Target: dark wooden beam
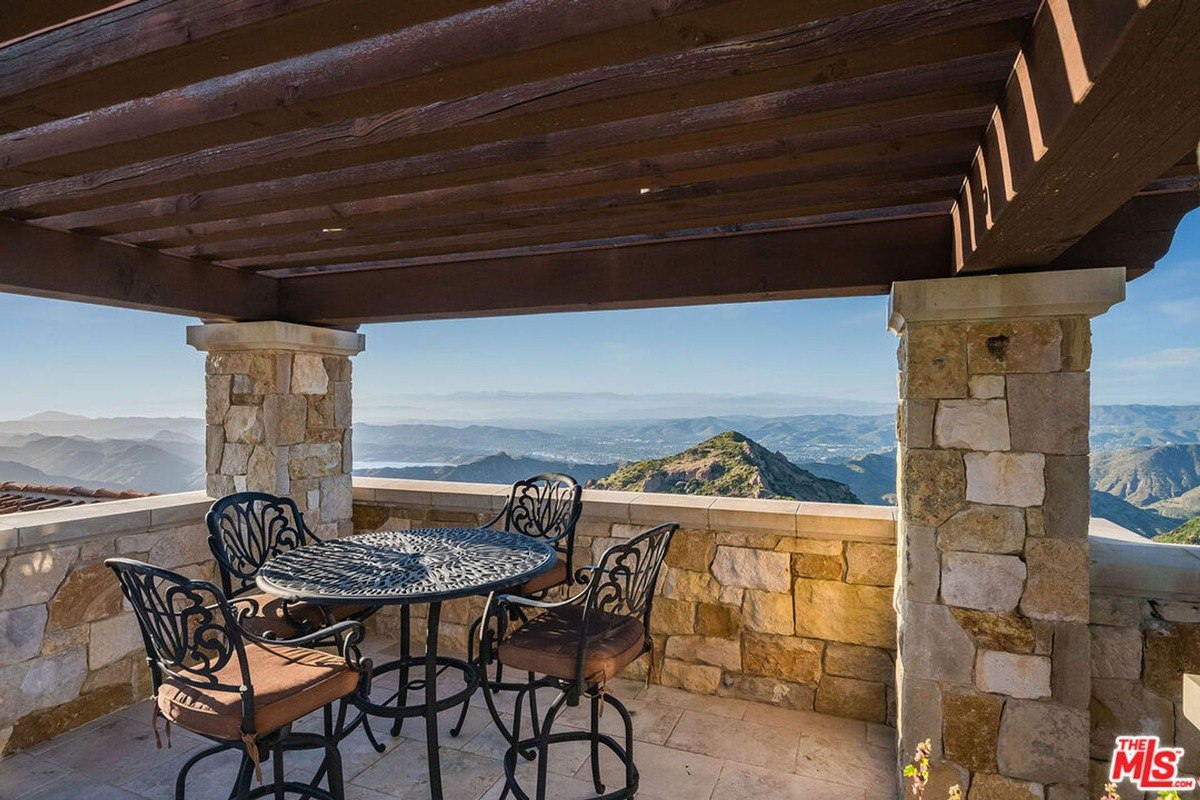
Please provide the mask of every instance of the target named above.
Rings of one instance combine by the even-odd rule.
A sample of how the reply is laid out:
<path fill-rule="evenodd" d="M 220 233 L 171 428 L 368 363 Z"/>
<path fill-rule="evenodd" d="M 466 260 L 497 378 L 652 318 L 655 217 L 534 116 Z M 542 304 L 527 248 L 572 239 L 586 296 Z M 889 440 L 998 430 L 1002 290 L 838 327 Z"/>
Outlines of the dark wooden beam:
<path fill-rule="evenodd" d="M 422 319 L 572 311 L 885 293 L 893 281 L 949 276 L 952 237 L 948 215 L 808 229 L 585 251 L 290 278 L 280 280 L 280 310 L 285 319 L 323 324 L 345 324 Z"/>
<path fill-rule="evenodd" d="M 431 86 L 446 82 L 435 76 L 455 68 L 524 53 L 523 68 L 514 74 L 496 64 L 471 71 L 477 80 L 507 86 L 562 73 L 563 64 L 534 52 L 567 41 L 586 59 L 583 43 L 589 36 L 628 30 L 628 46 L 650 44 L 662 51 L 682 50 L 693 44 L 667 20 L 723 5 L 739 5 L 745 15 L 745 0 L 671 0 L 655 3 L 644 0 L 579 0 L 549 3 L 539 0 L 508 1 L 244 70 L 41 125 L 0 138 L 8 170 L 43 161 L 53 166 L 52 158 L 97 150 L 97 142 L 116 153 L 118 162 L 137 152 L 159 155 L 186 152 L 393 108 L 403 80 L 425 77 Z M 373 101 L 359 106 L 351 99 L 359 92 L 372 92 Z M 86 161 L 104 163 L 108 158 L 100 151 L 88 153 Z M 603 53 L 610 59 L 623 37 L 615 37 Z M 457 96 L 467 96 L 483 90 L 479 84 Z M 449 98 L 438 92 L 429 101 Z"/>
<path fill-rule="evenodd" d="M 568 191 L 530 191 L 456 204 L 429 201 L 396 213 L 387 212 L 359 219 L 349 215 L 328 222 L 338 230 L 331 233 L 310 224 L 291 232 L 256 231 L 250 237 L 164 249 L 168 254 L 216 260 L 379 242 L 391 243 L 403 238 L 437 236 L 446 229 L 473 230 L 507 230 L 517 226 L 531 231 L 567 219 L 602 215 L 615 220 L 629 217 L 617 209 L 656 211 L 665 208 L 684 213 L 689 202 L 713 198 L 731 207 L 746 197 L 759 198 L 771 190 L 782 190 L 801 201 L 811 191 L 820 197 L 823 182 L 834 181 L 843 187 L 854 178 L 858 184 L 894 183 L 897 173 L 919 180 L 960 174 L 972 155 L 972 143 L 951 133 L 906 143 L 909 147 L 880 145 L 841 149 L 819 154 L 826 157 L 795 161 L 791 164 L 766 163 L 757 171 L 651 188 L 636 185 L 637 181 L 588 183 Z"/>
<path fill-rule="evenodd" d="M 989 117 L 990 108 L 982 105 L 919 116 L 880 120 L 850 127 L 810 130 L 796 134 L 745 143 L 735 142 L 701 150 L 651 155 L 560 172 L 523 173 L 511 178 L 479 179 L 479 171 L 472 171 L 455 183 L 449 175 L 442 186 L 336 203 L 148 229 L 114 236 L 118 240 L 161 248 L 238 239 L 251 234 L 255 236 L 306 231 L 353 225 L 360 219 L 380 219 L 382 214 L 417 213 L 432 207 L 440 214 L 454 207 L 487 207 L 513 195 L 535 192 L 542 198 L 578 196 L 596 183 L 635 191 L 645 187 L 662 188 L 704 178 L 710 179 L 794 168 L 797 164 L 832 157 L 845 148 L 868 148 L 877 155 L 910 153 L 916 139 L 948 131 L 973 138 Z"/>
<path fill-rule="evenodd" d="M 715 227 L 855 210 L 869 214 L 873 209 L 901 204 L 949 201 L 962 178 L 958 175 L 927 178 L 893 175 L 891 182 L 831 182 L 803 187 L 802 191 L 779 190 L 747 193 L 735 198 L 718 197 L 659 208 L 630 211 L 623 209 L 560 215 L 546 225 L 516 226 L 477 231 L 469 227 L 435 236 L 415 234 L 388 241 L 326 249 L 224 259 L 218 262 L 225 266 L 258 270 L 290 265 L 326 265 L 373 259 L 389 259 L 448 253 L 461 253 L 545 242 L 558 242 L 646 233 L 668 233 L 682 228 Z"/>
<path fill-rule="evenodd" d="M 957 203 L 956 263 L 963 271 L 974 272 L 1050 264 L 1110 216 L 1145 185 L 1171 168 L 1200 138 L 1200 62 L 1200 3 L 1171 0 L 1050 0 L 1041 9 Z"/>
<path fill-rule="evenodd" d="M 620 145 L 622 157 L 641 156 L 651 142 L 659 142 L 658 151 L 679 152 L 680 142 L 692 142 L 705 135 L 709 144 L 760 140 L 763 136 L 751 126 L 762 124 L 779 130 L 804 131 L 821 122 L 817 115 L 845 110 L 834 126 L 878 122 L 877 104 L 892 103 L 897 107 L 923 107 L 933 113 L 975 105 L 1008 70 L 1012 53 L 991 53 L 934 64 L 668 112 L 635 117 L 516 139 L 491 142 L 471 147 L 334 170 L 204 190 L 193 187 L 181 194 L 54 215 L 30 212 L 20 190 L 0 194 L 0 209 L 21 206 L 21 216 L 36 216 L 44 225 L 61 229 L 94 228 L 124 232 L 138 227 L 119 224 L 128 220 L 148 220 L 141 228 L 159 227 L 161 216 L 191 217 L 245 204 L 260 213 L 274 208 L 303 206 L 305 194 L 334 202 L 362 197 L 366 186 L 389 187 L 394 181 L 411 180 L 432 173 L 469 170 L 573 156 L 577 165 L 595 161 Z M 921 101 L 931 95 L 932 105 Z M 954 90 L 967 90 L 965 97 Z"/>
<path fill-rule="evenodd" d="M 0 126 L 26 127 L 108 106 L 353 41 L 360 40 L 483 5 L 489 0 L 446 0 L 400 3 L 390 0 L 139 0 L 0 48 Z M 45 9 L 61 5 L 61 0 L 38 0 Z"/>
<path fill-rule="evenodd" d="M 0 12 L 0 48 L 6 44 L 42 30 L 58 26 L 73 19 L 98 13 L 107 8 L 130 2 L 119 0 L 51 0 L 5 0 Z"/>
<path fill-rule="evenodd" d="M 209 264 L 176 258 L 145 249 L 101 241 L 93 237 L 40 229 L 26 223 L 0 218 L 0 291 L 13 293 L 226 320 L 271 319 L 277 316 L 277 280 L 270 278 L 242 273 Z"/>
<path fill-rule="evenodd" d="M 197 135 L 186 136 L 188 155 L 174 153 L 147 163 L 144 155 L 154 144 L 143 139 L 137 163 L 96 170 L 105 158 L 103 151 L 88 153 L 88 171 L 72 178 L 52 180 L 24 194 L 23 206 L 67 198 L 71 187 L 92 195 L 177 179 L 181 172 L 196 176 L 242 173 L 241 182 L 299 172 L 313 172 L 354 163 L 370 163 L 429 151 L 428 143 L 444 150 L 499 139 L 509 140 L 605 120 L 641 116 L 817 83 L 824 83 L 1017 46 L 1021 20 L 1032 13 L 1033 0 L 1005 4 L 992 0 L 945 0 L 933 6 L 924 0 L 904 0 L 852 14 L 638 60 L 614 52 L 617 62 L 489 91 L 474 90 L 460 97 L 444 90 L 427 104 L 388 109 L 383 113 L 320 125 L 295 114 L 290 119 L 302 128 L 264 137 L 260 132 L 247 141 L 225 142 L 196 153 Z M 108 111 L 73 122 L 93 129 L 91 143 L 112 141 Z M 0 179 L 30 184 L 37 173 L 20 170 Z M 73 171 L 68 164 L 49 165 L 42 171 L 56 176 Z M 38 139 L 37 149 L 50 154 L 38 128 L 28 134 Z M 212 180 L 191 185 L 192 190 L 214 186 Z M 49 136 L 57 136 L 60 124 L 44 129 Z M 396 91 L 390 97 L 413 98 L 410 92 Z"/>
<path fill-rule="evenodd" d="M 1060 255 L 1047 266 L 1054 269 L 1063 269 L 1122 266 L 1130 272 L 1132 277 L 1148 271 L 1169 249 L 1182 216 L 1200 207 L 1200 178 L 1192 165 L 1193 174 L 1156 181 L 1123 205 L 1117 211 Z"/>

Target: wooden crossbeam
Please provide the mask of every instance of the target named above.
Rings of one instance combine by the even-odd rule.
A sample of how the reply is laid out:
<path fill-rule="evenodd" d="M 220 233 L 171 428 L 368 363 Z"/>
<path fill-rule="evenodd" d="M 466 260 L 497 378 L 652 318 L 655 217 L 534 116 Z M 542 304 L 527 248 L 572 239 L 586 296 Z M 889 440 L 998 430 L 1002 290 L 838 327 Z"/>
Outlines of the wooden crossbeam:
<path fill-rule="evenodd" d="M 958 199 L 955 258 L 958 269 L 973 272 L 1049 264 L 1117 211 L 1132 195 L 1169 168 L 1200 139 L 1200 31 L 1200 3 L 1172 0 L 1117 1 L 1047 0 L 1034 21 L 1032 37 L 1021 54 Z"/>
<path fill-rule="evenodd" d="M 280 309 L 285 318 L 327 324 L 572 311 L 884 293 L 893 281 L 950 276 L 948 255 L 952 239 L 948 215 L 877 221 L 776 233 L 765 233 L 574 252 L 405 267 L 401 269 L 338 273 L 280 279 Z"/>
<path fill-rule="evenodd" d="M 226 320 L 271 319 L 278 313 L 276 279 L 233 271 L 202 262 L 173 257 L 148 250 L 101 241 L 92 237 L 41 229 L 28 224 L 0 218 L 0 291 Z"/>

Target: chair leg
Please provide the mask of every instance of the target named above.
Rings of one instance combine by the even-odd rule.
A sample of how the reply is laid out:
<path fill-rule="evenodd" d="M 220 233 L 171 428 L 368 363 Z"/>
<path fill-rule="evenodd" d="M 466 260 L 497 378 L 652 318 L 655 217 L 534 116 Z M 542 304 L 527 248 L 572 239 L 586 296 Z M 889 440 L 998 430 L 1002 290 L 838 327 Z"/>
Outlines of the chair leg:
<path fill-rule="evenodd" d="M 274 790 L 275 800 L 285 800 L 285 789 L 284 785 L 285 781 L 283 752 L 284 752 L 282 741 L 274 746 L 272 754 L 273 768 Z"/>
<path fill-rule="evenodd" d="M 605 788 L 601 780 L 599 754 L 599 713 L 601 700 L 600 695 L 592 695 L 590 706 L 590 753 L 591 769 L 594 789 L 597 794 L 602 794 Z"/>
<path fill-rule="evenodd" d="M 539 734 L 539 715 L 536 703 L 536 690 L 531 690 L 529 695 L 530 701 L 530 709 L 531 729 L 533 736 L 537 737 Z M 527 674 L 528 683 L 532 686 L 536 683 L 536 674 L 530 670 Z"/>
<path fill-rule="evenodd" d="M 343 766 L 336 740 L 330 739 L 325 742 L 327 773 L 327 783 L 330 793 L 335 800 L 344 800 Z"/>
<path fill-rule="evenodd" d="M 625 746 L 626 787 L 632 789 L 631 798 L 636 791 L 638 777 L 634 759 L 634 736 L 631 716 L 623 703 L 613 696 L 605 694 L 602 700 L 616 709 L 622 720 L 625 734 Z"/>
<path fill-rule="evenodd" d="M 481 618 L 474 621 L 469 629 L 467 640 L 468 647 L 467 660 L 468 665 L 475 662 L 475 640 L 482 622 Z M 458 720 L 450 732 L 451 737 L 458 737 L 464 725 L 470 705 L 471 695 L 464 700 Z M 480 674 L 482 682 L 488 680 L 486 668 L 480 656 L 479 663 Z"/>
<path fill-rule="evenodd" d="M 406 604 L 401 606 L 400 655 L 403 665 L 397 670 L 398 682 L 397 708 L 407 705 L 409 674 L 409 668 L 407 664 L 411 651 L 411 627 L 410 606 Z M 402 717 L 397 717 L 392 724 L 390 733 L 394 737 L 400 734 L 404 720 Z"/>
<path fill-rule="evenodd" d="M 546 800 L 548 769 L 548 750 L 550 733 L 554 720 L 567 699 L 567 692 L 561 692 L 551 705 L 540 727 L 540 732 L 536 734 L 537 738 L 537 771 L 536 800 Z"/>

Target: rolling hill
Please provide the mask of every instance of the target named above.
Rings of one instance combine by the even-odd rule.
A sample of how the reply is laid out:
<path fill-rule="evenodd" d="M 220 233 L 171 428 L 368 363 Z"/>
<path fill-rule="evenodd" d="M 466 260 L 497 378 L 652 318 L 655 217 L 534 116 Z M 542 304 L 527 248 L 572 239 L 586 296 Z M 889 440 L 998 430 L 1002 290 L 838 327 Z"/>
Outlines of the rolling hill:
<path fill-rule="evenodd" d="M 1135 448 L 1093 453 L 1091 457 L 1091 480 L 1094 488 L 1141 507 L 1146 507 L 1172 498 L 1176 498 L 1200 486 L 1200 444 L 1177 444 L 1144 448 Z"/>
<path fill-rule="evenodd" d="M 737 431 L 726 431 L 673 456 L 627 464 L 612 474 L 595 482 L 593 487 L 601 489 L 760 498 L 782 498 L 827 502 L 862 503 L 845 484 L 820 478 L 788 461 L 782 454 L 770 451 Z"/>

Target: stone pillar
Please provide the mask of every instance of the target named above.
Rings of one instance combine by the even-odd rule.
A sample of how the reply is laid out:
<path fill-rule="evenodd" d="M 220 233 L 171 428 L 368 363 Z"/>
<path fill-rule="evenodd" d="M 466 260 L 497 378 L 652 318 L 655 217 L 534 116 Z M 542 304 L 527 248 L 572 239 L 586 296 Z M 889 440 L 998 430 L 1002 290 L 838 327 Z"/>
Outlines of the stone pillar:
<path fill-rule="evenodd" d="M 897 283 L 892 287 L 890 328 L 899 336 L 898 578 L 896 584 L 900 761 L 907 764 L 918 742 L 932 739 L 933 775 L 927 797 L 944 798 L 948 786 L 958 783 L 969 800 L 1082 800 L 1087 794 L 1089 744 L 1089 571 L 1087 533 L 1090 505 L 1088 470 L 1090 320 L 1124 298 L 1124 269 L 955 278 Z"/>
<path fill-rule="evenodd" d="M 364 350 L 363 334 L 273 321 L 192 325 L 187 332 L 188 343 L 206 353 L 206 490 L 212 498 L 239 491 L 261 491 L 293 498 L 316 533 L 324 538 L 348 534 L 352 531 L 351 465 L 351 356 Z"/>

